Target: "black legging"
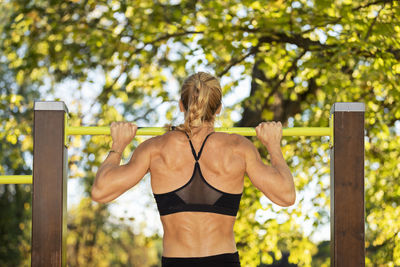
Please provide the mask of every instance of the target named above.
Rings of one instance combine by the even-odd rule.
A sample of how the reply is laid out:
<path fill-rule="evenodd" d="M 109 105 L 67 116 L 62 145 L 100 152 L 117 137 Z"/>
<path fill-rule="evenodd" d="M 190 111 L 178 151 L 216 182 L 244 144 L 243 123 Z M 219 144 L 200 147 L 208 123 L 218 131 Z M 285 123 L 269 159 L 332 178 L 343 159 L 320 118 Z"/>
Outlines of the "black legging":
<path fill-rule="evenodd" d="M 194 267 L 206 267 L 204 266 L 211 267 L 240 267 L 239 255 L 237 251 L 234 253 L 227 253 L 209 256 L 203 257 L 162 257 L 162 267 L 189 267 L 187 266 Z"/>

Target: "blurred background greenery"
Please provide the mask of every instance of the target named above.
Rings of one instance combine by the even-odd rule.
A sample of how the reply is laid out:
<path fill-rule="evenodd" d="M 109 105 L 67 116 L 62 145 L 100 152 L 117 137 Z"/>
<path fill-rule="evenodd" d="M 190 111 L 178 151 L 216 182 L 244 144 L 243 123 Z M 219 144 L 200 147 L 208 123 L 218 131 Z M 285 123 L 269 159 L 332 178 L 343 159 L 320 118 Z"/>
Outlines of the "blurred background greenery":
<path fill-rule="evenodd" d="M 109 125 L 112 121 L 125 119 L 143 125 L 162 126 L 165 122 L 180 123 L 177 107 L 179 85 L 187 75 L 199 70 L 208 71 L 221 79 L 225 102 L 224 111 L 217 121 L 220 126 L 254 126 L 264 120 L 282 121 L 285 127 L 328 126 L 330 108 L 334 102 L 362 102 L 366 103 L 365 130 L 366 266 L 400 266 L 400 189 L 399 180 L 400 88 L 399 84 L 400 64 L 400 9 L 398 1 L 382 0 L 367 1 L 335 0 L 257 1 L 241 0 L 208 1 L 120 0 L 0 0 L 0 174 L 32 174 L 32 125 L 34 100 L 64 100 L 71 112 L 70 125 Z M 327 138 L 311 137 L 287 137 L 282 141 L 282 151 L 294 175 L 298 196 L 296 204 L 290 208 L 279 208 L 264 197 L 246 179 L 243 199 L 235 228 L 238 248 L 243 266 L 329 266 L 329 146 Z M 156 217 L 147 216 L 137 225 L 135 216 L 116 216 L 108 206 L 92 202 L 89 194 L 96 170 L 109 149 L 110 137 L 73 137 L 69 151 L 70 192 L 76 190 L 73 203 L 69 203 L 68 217 L 67 256 L 69 266 L 158 266 L 162 251 L 160 231 L 143 231 Z M 30 266 L 31 207 L 31 185 L 0 185 L 0 266 Z M 143 190 L 144 208 L 155 209 L 150 190 Z M 126 159 L 141 139 L 137 139 L 124 154 Z M 267 151 L 254 139 L 262 155 L 268 159 Z"/>

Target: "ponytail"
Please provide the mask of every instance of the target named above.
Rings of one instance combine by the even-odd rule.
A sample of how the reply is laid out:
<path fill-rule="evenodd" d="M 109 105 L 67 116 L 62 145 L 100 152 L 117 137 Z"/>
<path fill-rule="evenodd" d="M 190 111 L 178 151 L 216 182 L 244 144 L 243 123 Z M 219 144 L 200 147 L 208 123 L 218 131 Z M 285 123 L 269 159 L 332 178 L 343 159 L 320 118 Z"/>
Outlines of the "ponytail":
<path fill-rule="evenodd" d="M 221 105 L 222 95 L 222 91 L 218 80 L 210 74 L 203 72 L 199 72 L 188 77 L 184 82 L 181 89 L 181 100 L 185 110 L 185 122 L 182 124 L 176 127 L 176 129 L 188 133 L 191 137 L 192 133 L 192 129 L 200 126 L 205 122 L 213 122 L 218 109 Z"/>

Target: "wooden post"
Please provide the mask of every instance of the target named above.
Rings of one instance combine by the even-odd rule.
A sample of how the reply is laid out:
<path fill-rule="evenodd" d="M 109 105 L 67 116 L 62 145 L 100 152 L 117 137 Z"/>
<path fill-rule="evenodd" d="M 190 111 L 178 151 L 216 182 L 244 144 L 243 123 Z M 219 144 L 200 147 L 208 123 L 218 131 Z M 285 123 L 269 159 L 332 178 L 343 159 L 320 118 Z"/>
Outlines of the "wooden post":
<path fill-rule="evenodd" d="M 66 241 L 67 177 L 67 150 L 64 143 L 64 121 L 67 108 L 63 102 L 35 102 L 34 107 L 34 146 L 33 169 L 33 186 L 32 209 L 32 244 L 31 267 L 50 267 L 66 266 Z"/>
<path fill-rule="evenodd" d="M 331 216 L 330 220 L 331 230 L 331 267 L 358 267 L 365 266 L 365 241 L 364 218 L 365 209 L 364 206 L 364 119 L 365 107 L 364 103 L 335 103 L 331 110 L 334 117 L 334 135 L 333 146 L 330 151 L 331 165 Z"/>

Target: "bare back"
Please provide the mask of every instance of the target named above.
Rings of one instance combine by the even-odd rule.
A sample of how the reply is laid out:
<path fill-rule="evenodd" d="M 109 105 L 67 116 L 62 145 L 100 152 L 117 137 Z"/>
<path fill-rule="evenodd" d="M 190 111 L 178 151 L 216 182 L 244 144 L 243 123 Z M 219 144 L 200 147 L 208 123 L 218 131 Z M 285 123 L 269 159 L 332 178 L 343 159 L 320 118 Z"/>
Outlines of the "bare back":
<path fill-rule="evenodd" d="M 254 186 L 273 202 L 281 206 L 289 206 L 294 204 L 296 195 L 293 178 L 282 154 L 278 138 L 273 138 L 267 135 L 269 126 L 264 123 L 256 128 L 257 134 L 261 136 L 270 154 L 272 167 L 263 162 L 255 146 L 245 137 L 233 134 L 215 133 L 210 136 L 205 144 L 202 154 L 197 165 L 191 149 L 190 144 L 184 133 L 176 131 L 169 132 L 161 136 L 148 139 L 137 147 L 128 163 L 123 165 L 119 165 L 120 157 L 117 153 L 111 153 L 99 168 L 92 190 L 92 198 L 98 202 L 105 203 L 110 202 L 138 183 L 148 171 L 150 171 L 152 189 L 154 194 L 168 195 L 189 182 L 201 168 L 201 177 L 212 190 L 221 191 L 223 196 L 238 196 L 243 190 L 243 181 L 245 172 Z M 237 205 L 227 213 L 222 212 L 188 211 L 169 213 L 163 213 L 161 219 L 164 229 L 164 257 L 200 257 L 225 253 L 231 253 L 236 251 L 233 229 L 236 214 L 240 199 L 236 197 L 234 201 Z M 208 134 L 204 127 L 199 134 L 192 138 L 194 149 L 198 152 L 204 139 Z M 112 147 L 118 151 L 123 151 L 119 143 Z M 123 136 L 127 131 L 123 126 L 118 133 Z M 161 215 L 160 205 L 161 201 L 157 203 Z M 189 196 L 193 196 L 193 191 L 189 191 Z M 267 142 L 270 138 L 276 142 Z"/>
<path fill-rule="evenodd" d="M 164 232 L 164 250 L 163 255 L 167 257 L 199 257 L 223 253 L 231 253 L 236 251 L 233 229 L 235 217 L 226 215 L 206 212 L 180 212 L 161 216 Z M 192 175 L 195 162 L 188 140 L 184 133 L 177 131 L 173 131 L 161 136 L 154 138 L 152 144 L 153 148 L 150 162 L 151 184 L 153 193 L 159 194 L 172 191 L 186 184 Z M 240 150 L 240 136 L 223 133 L 214 133 L 208 139 L 205 145 L 199 162 L 203 176 L 210 185 L 224 192 L 235 194 L 240 194 L 243 190 L 243 183 L 246 165 L 244 156 Z M 200 135 L 191 140 L 197 153 L 206 135 Z"/>

